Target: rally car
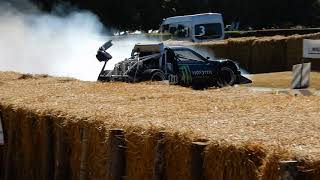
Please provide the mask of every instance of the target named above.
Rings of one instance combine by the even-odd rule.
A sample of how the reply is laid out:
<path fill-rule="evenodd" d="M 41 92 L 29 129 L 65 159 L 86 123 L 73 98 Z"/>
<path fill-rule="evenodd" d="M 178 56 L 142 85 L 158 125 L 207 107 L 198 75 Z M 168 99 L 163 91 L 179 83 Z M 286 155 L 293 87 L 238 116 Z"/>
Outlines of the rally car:
<path fill-rule="evenodd" d="M 130 82 L 153 81 L 162 81 L 166 80 L 170 82 L 170 84 L 177 84 L 185 86 L 201 87 L 202 88 L 215 86 L 218 87 L 231 86 L 235 84 L 242 84 L 251 83 L 252 81 L 241 75 L 240 69 L 237 63 L 231 60 L 225 59 L 214 59 L 206 58 L 190 48 L 179 46 L 166 46 L 162 43 L 156 44 L 136 44 L 133 49 L 130 57 L 116 64 L 113 70 L 105 70 L 106 64 L 113 57 L 105 51 L 112 46 L 111 40 L 99 48 L 96 56 L 99 61 L 105 63 L 98 77 L 98 81 L 119 81 Z"/>

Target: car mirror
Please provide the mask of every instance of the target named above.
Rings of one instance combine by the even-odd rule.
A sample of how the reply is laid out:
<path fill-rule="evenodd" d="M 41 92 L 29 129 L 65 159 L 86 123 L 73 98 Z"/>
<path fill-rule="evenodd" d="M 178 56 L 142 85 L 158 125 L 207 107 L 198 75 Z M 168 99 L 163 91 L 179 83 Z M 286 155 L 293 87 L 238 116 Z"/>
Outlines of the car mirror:
<path fill-rule="evenodd" d="M 211 57 L 206 57 L 207 60 L 211 59 L 209 58 Z"/>

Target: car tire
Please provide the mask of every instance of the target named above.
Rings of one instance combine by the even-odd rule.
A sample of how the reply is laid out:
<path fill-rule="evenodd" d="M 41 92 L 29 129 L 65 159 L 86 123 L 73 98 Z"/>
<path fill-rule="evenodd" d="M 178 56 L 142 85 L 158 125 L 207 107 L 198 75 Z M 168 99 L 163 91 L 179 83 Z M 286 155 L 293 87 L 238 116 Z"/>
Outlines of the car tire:
<path fill-rule="evenodd" d="M 163 73 L 158 71 L 153 73 L 152 74 L 150 80 L 153 81 L 161 81 L 165 80 L 165 77 Z"/>
<path fill-rule="evenodd" d="M 217 86 L 220 87 L 233 86 L 235 84 L 236 80 L 236 75 L 233 69 L 234 68 L 232 68 L 228 66 L 222 66 L 219 70 L 217 74 Z"/>

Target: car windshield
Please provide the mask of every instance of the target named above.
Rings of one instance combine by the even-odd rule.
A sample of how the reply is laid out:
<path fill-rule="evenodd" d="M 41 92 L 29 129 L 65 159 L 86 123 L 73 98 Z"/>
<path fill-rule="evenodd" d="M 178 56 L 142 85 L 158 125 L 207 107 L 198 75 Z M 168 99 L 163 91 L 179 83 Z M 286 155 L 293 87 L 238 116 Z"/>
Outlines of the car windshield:
<path fill-rule="evenodd" d="M 206 59 L 202 56 L 194 51 L 189 49 L 177 49 L 175 50 L 174 51 L 176 56 L 181 60 L 191 60 L 202 61 L 206 61 Z"/>

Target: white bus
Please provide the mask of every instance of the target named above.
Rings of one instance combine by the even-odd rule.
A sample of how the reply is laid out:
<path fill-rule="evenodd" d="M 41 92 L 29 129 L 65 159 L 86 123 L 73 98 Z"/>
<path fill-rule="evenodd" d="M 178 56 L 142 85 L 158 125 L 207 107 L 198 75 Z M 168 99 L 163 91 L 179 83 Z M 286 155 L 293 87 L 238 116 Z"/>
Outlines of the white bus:
<path fill-rule="evenodd" d="M 169 33 L 176 39 L 187 39 L 196 42 L 206 41 L 213 40 L 219 40 L 224 39 L 225 34 L 224 33 L 224 25 L 222 15 L 218 13 L 203 13 L 205 14 L 200 14 L 181 16 L 170 17 L 166 19 L 164 19 L 160 27 L 160 33 Z"/>

